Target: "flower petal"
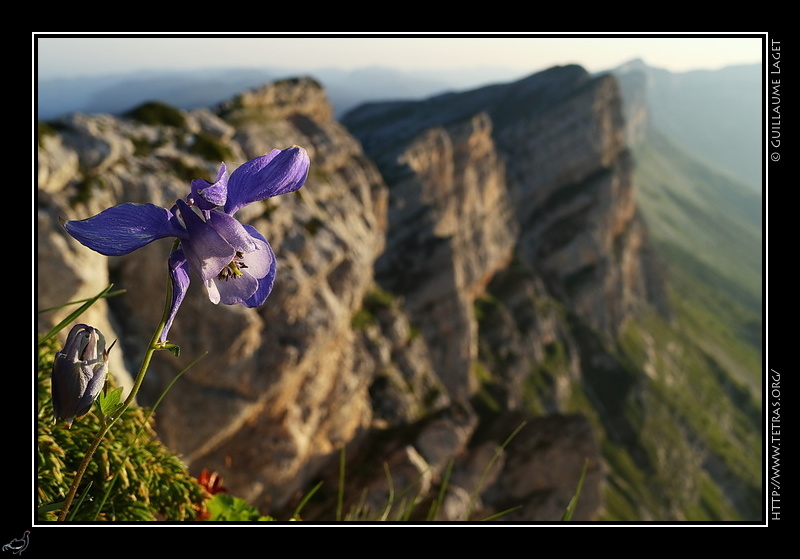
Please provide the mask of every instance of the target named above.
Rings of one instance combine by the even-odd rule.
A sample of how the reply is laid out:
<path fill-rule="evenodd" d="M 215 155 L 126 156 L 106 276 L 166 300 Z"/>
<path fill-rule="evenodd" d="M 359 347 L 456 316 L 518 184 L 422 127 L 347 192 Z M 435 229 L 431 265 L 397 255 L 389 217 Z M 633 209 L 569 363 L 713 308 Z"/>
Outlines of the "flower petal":
<path fill-rule="evenodd" d="M 208 280 L 204 282 L 210 302 L 216 305 L 220 303 L 220 294 L 218 290 L 214 280 L 218 278 L 214 278 Z"/>
<path fill-rule="evenodd" d="M 205 283 L 210 299 L 213 303 L 222 303 L 228 305 L 240 304 L 250 307 L 262 304 L 271 291 L 275 273 L 275 256 L 270 246 L 264 238 L 256 229 L 249 225 L 242 225 L 232 217 L 213 211 L 212 215 L 217 213 L 234 222 L 248 238 L 252 249 L 242 253 L 240 275 L 226 280 L 212 277 Z"/>
<path fill-rule="evenodd" d="M 189 264 L 183 251 L 180 248 L 172 252 L 168 260 L 169 273 L 172 284 L 172 294 L 170 307 L 164 328 L 159 339 L 160 342 L 166 342 L 168 338 L 168 334 L 178 310 L 188 290 L 190 283 L 189 268 Z"/>
<path fill-rule="evenodd" d="M 275 258 L 268 244 L 265 240 L 252 237 L 250 238 L 254 244 L 255 248 L 249 252 L 243 253 L 242 261 L 244 270 L 255 278 L 260 279 L 267 275 L 271 268 Z"/>
<path fill-rule="evenodd" d="M 307 152 L 303 148 L 295 146 L 284 150 L 273 150 L 270 154 L 253 159 L 243 164 L 233 172 L 228 182 L 228 195 L 224 209 L 225 213 L 232 215 L 241 208 L 253 202 L 297 190 L 303 185 L 307 177 L 309 166 L 309 158 Z"/>
<path fill-rule="evenodd" d="M 128 203 L 109 208 L 94 216 L 83 220 L 65 221 L 64 226 L 68 233 L 86 247 L 106 256 L 115 256 L 127 254 L 158 239 L 168 237 L 182 237 L 186 235 L 185 231 L 175 224 L 170 211 L 152 204 L 141 204 Z"/>
<path fill-rule="evenodd" d="M 249 225 L 243 225 L 253 237 L 264 243 L 263 249 L 267 251 L 270 257 L 268 273 L 265 276 L 258 278 L 258 287 L 256 291 L 252 296 L 242 303 L 246 307 L 254 308 L 263 305 L 266 300 L 272 291 L 277 269 L 277 262 L 273 250 L 266 240 L 256 229 Z"/>
<path fill-rule="evenodd" d="M 248 273 L 244 272 L 241 276 L 226 280 L 221 280 L 216 277 L 211 278 L 206 284 L 211 300 L 211 293 L 216 292 L 219 297 L 219 302 L 227 305 L 242 304 L 254 294 L 258 288 L 258 280 Z"/>
<path fill-rule="evenodd" d="M 192 269 L 199 274 L 204 283 L 216 275 L 233 260 L 236 250 L 225 239 L 221 237 L 211 225 L 206 222 L 197 214 L 183 200 L 177 200 L 178 209 L 188 232 L 188 238 L 181 241 L 181 245 Z"/>
<path fill-rule="evenodd" d="M 84 390 L 76 405 L 77 411 L 75 416 L 81 416 L 87 413 L 91 408 L 105 384 L 108 366 L 107 361 L 102 363 L 86 364 L 82 365 L 82 374 L 86 383 Z"/>
<path fill-rule="evenodd" d="M 191 181 L 191 193 L 188 198 L 200 208 L 206 210 L 210 210 L 217 206 L 223 206 L 227 198 L 227 188 L 228 178 L 225 164 L 223 162 L 220 167 L 215 181 L 213 184 L 203 179 L 199 179 Z"/>
<path fill-rule="evenodd" d="M 232 246 L 236 251 L 244 253 L 257 249 L 257 245 L 251 236 L 237 219 L 219 210 L 213 210 L 209 212 L 208 222 L 220 236 Z"/>

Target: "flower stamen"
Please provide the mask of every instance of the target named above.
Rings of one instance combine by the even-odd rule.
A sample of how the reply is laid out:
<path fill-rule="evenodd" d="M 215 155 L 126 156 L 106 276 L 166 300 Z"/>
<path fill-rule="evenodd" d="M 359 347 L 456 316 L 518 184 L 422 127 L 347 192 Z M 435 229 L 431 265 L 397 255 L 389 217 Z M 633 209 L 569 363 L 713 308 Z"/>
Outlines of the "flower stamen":
<path fill-rule="evenodd" d="M 220 271 L 217 277 L 220 280 L 228 281 L 230 279 L 234 279 L 243 275 L 241 269 L 248 267 L 243 261 L 244 256 L 242 252 L 237 251 L 232 261 Z"/>

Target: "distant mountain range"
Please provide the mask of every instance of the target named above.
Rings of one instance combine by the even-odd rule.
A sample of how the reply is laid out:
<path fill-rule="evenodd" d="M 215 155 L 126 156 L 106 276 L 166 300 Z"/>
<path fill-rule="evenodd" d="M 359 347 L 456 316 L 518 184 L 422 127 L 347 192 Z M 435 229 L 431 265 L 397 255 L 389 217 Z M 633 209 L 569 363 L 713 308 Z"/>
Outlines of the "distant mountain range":
<path fill-rule="evenodd" d="M 695 273 L 704 277 L 707 282 L 725 290 L 737 302 L 756 314 L 761 312 L 763 207 L 761 191 L 760 108 L 760 65 L 730 67 L 714 72 L 692 72 L 676 74 L 648 67 L 640 61 L 634 61 L 612 71 L 619 79 L 626 104 L 628 143 L 632 147 L 637 164 L 638 200 L 661 252 L 666 256 L 682 254 L 681 259 L 703 252 L 704 260 L 694 262 Z"/>
<path fill-rule="evenodd" d="M 437 94 L 523 78 L 517 70 L 501 67 L 484 67 L 446 71 L 400 71 L 379 66 L 352 70 L 323 68 L 310 72 L 279 68 L 237 68 L 200 70 L 152 71 L 91 77 L 82 76 L 39 81 L 36 103 L 38 120 L 49 120 L 72 112 L 120 114 L 148 100 L 158 100 L 182 109 L 214 106 L 245 90 L 282 78 L 308 74 L 323 84 L 338 118 L 361 103 L 373 101 L 420 99 Z M 626 78 L 637 73 L 646 77 L 648 116 L 655 126 L 691 151 L 694 157 L 729 173 L 751 188 L 761 191 L 761 65 L 734 66 L 715 71 L 699 71 L 675 73 L 648 66 L 640 60 L 632 61 L 610 71 L 619 77 L 625 90 Z"/>
<path fill-rule="evenodd" d="M 690 152 L 692 157 L 702 163 L 712 166 L 716 171 L 731 174 L 748 186 L 761 192 L 763 151 L 762 147 L 762 66 L 757 64 L 733 66 L 714 71 L 701 70 L 681 73 L 675 73 L 647 66 L 642 60 L 634 60 L 611 71 L 621 80 L 624 96 L 631 96 L 631 76 L 639 75 L 645 80 L 643 94 L 646 101 L 649 119 L 654 128 L 667 135 Z M 625 99 L 629 104 L 636 99 Z"/>
<path fill-rule="evenodd" d="M 257 87 L 278 79 L 303 75 L 309 75 L 323 84 L 338 116 L 364 101 L 420 98 L 452 89 L 460 89 L 521 77 L 518 71 L 501 67 L 480 67 L 466 70 L 405 72 L 384 67 L 370 67 L 351 70 L 321 68 L 310 72 L 279 68 L 235 68 L 199 70 L 150 71 L 122 74 L 49 79 L 38 82 L 37 117 L 41 120 L 49 120 L 72 112 L 120 114 L 148 100 L 158 100 L 182 109 L 213 106 L 228 99 L 244 90 Z"/>

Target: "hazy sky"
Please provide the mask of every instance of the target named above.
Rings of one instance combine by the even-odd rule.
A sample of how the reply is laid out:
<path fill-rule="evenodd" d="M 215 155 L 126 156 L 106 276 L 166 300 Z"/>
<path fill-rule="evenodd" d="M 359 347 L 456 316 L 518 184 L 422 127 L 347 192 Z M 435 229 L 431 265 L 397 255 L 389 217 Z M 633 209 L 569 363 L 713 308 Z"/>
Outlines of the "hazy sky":
<path fill-rule="evenodd" d="M 677 72 L 698 69 L 717 69 L 728 65 L 761 62 L 763 32 L 753 32 L 751 37 L 695 36 L 660 35 L 655 37 L 632 35 L 626 37 L 598 35 L 590 38 L 517 36 L 513 38 L 485 36 L 459 37 L 329 37 L 325 38 L 248 36 L 239 38 L 222 35 L 196 38 L 185 36 L 170 37 L 148 36 L 111 37 L 103 35 L 47 37 L 33 33 L 34 63 L 40 79 L 120 73 L 137 70 L 245 67 L 304 69 L 335 67 L 346 69 L 377 65 L 405 69 L 444 69 L 458 67 L 498 66 L 532 73 L 557 64 L 578 63 L 591 72 L 610 69 L 633 58 L 642 58 L 648 65 Z"/>

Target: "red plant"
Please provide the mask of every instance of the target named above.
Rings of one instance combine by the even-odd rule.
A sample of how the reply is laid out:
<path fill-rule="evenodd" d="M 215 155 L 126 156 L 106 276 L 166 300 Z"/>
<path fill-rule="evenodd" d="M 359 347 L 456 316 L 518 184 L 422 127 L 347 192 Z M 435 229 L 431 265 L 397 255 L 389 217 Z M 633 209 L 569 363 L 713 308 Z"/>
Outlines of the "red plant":
<path fill-rule="evenodd" d="M 198 478 L 198 483 L 202 486 L 211 494 L 227 492 L 227 488 L 222 485 L 222 477 L 216 472 L 211 472 L 207 469 L 203 469 Z"/>
<path fill-rule="evenodd" d="M 222 477 L 216 472 L 209 472 L 209 470 L 204 468 L 201 472 L 197 479 L 198 483 L 208 492 L 210 496 L 219 493 L 223 493 L 227 492 L 227 488 L 222 485 Z M 199 505 L 196 505 L 199 520 L 205 520 L 209 519 L 211 515 L 206 508 L 205 502 Z"/>

